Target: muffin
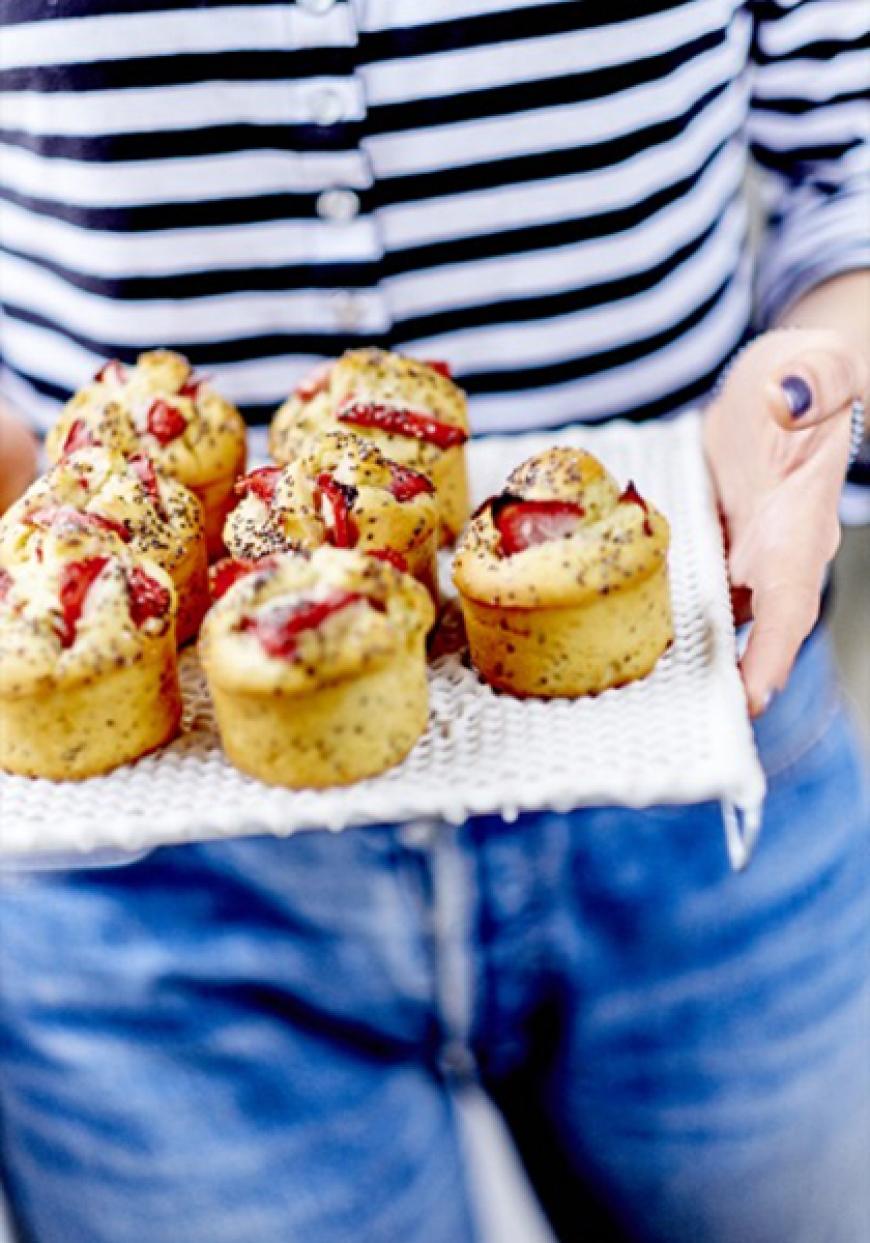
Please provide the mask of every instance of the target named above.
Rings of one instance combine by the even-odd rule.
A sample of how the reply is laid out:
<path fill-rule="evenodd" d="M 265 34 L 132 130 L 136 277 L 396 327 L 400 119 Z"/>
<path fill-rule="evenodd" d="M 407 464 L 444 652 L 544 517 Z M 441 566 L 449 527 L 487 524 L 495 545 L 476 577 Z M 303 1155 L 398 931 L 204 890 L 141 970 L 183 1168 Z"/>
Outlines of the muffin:
<path fill-rule="evenodd" d="M 109 551 L 118 552 L 125 544 L 132 553 L 152 559 L 171 576 L 176 592 L 178 607 L 176 630 L 179 645 L 195 635 L 208 604 L 207 567 L 201 504 L 195 495 L 178 481 L 156 471 L 151 460 L 142 453 L 128 458 L 98 445 L 71 453 L 35 481 L 0 520 L 0 566 L 38 556 L 46 532 L 60 527 L 102 535 Z"/>
<path fill-rule="evenodd" d="M 314 437 L 343 427 L 374 441 L 387 458 L 428 476 L 435 486 L 441 522 L 441 543 L 453 543 L 469 512 L 464 446 L 469 436 L 466 397 L 451 379 L 446 364 L 420 361 L 372 348 L 347 352 L 330 367 L 321 368 L 304 380 L 276 413 L 270 429 L 270 450 L 275 460 L 284 465 L 305 452 Z"/>
<path fill-rule="evenodd" d="M 238 481 L 236 488 L 242 499 L 228 517 L 224 530 L 224 543 L 236 560 L 252 561 L 278 551 L 312 550 L 326 543 L 386 558 L 415 576 L 437 600 L 438 511 L 432 482 L 426 476 L 387 459 L 375 444 L 351 433 L 335 432 L 316 439 L 303 454 L 286 466 L 261 468 Z"/>
<path fill-rule="evenodd" d="M 225 751 L 236 767 L 266 782 L 297 788 L 342 785 L 376 774 L 402 761 L 426 728 L 428 704 L 424 641 L 434 613 L 430 599 L 422 585 L 388 564 L 355 551 L 323 546 L 311 554 L 278 553 L 267 567 L 240 578 L 207 614 L 200 637 L 200 650 Z"/>
<path fill-rule="evenodd" d="M 578 448 L 553 448 L 526 461 L 510 475 L 504 492 L 486 501 L 476 512 L 460 540 L 452 574 L 459 593 L 473 665 L 494 686 L 518 696 L 578 696 L 595 693 L 646 676 L 673 639 L 667 568 L 669 529 L 666 519 L 629 484 L 623 492 L 598 460 Z"/>
<path fill-rule="evenodd" d="M 226 515 L 233 503 L 233 484 L 246 465 L 245 427 L 239 412 L 213 389 L 206 379 L 197 377 L 184 356 L 164 349 L 141 353 L 136 366 L 128 367 L 114 359 L 99 370 L 92 383 L 78 392 L 65 406 L 58 421 L 46 438 L 46 451 L 50 461 L 93 444 L 103 444 L 128 456 L 144 453 L 154 461 L 156 468 L 188 486 L 202 502 L 206 542 L 210 558 L 222 554 L 221 532 Z"/>
<path fill-rule="evenodd" d="M 0 767 L 8 772 L 57 780 L 80 779 L 106 772 L 169 741 L 178 730 L 182 711 L 175 646 L 175 594 L 170 577 L 156 564 L 133 556 L 124 546 L 111 552 L 104 541 L 87 530 L 48 532 L 41 546 L 41 555 L 0 569 Z"/>

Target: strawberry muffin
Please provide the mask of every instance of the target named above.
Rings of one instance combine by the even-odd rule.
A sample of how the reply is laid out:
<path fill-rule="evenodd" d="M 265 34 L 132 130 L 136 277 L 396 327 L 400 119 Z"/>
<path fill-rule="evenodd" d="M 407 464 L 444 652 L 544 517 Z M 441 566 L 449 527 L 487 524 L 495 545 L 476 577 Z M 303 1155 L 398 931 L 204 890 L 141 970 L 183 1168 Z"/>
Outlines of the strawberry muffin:
<path fill-rule="evenodd" d="M 623 492 L 598 460 L 580 449 L 553 448 L 526 461 L 511 474 L 504 492 L 487 500 L 476 512 L 461 538 L 454 564 L 454 582 L 458 588 L 473 664 L 490 684 L 519 696 L 578 696 L 597 692 L 646 676 L 669 645 L 673 636 L 667 566 L 669 531 L 666 519 L 629 484 Z"/>
<path fill-rule="evenodd" d="M 453 543 L 469 512 L 464 446 L 469 436 L 466 396 L 451 378 L 446 363 L 424 362 L 373 348 L 347 352 L 333 364 L 319 369 L 302 382 L 277 412 L 270 428 L 270 449 L 275 460 L 284 465 L 305 451 L 313 438 L 342 427 L 372 440 L 389 460 L 429 476 L 435 486 L 441 522 L 441 543 Z"/>
<path fill-rule="evenodd" d="M 384 771 L 405 757 L 427 726 L 428 700 L 424 642 L 434 614 L 429 594 L 414 579 L 386 563 L 351 550 L 322 546 L 312 554 L 284 553 L 237 581 L 209 611 L 201 631 L 200 650 L 225 751 L 237 767 L 266 782 L 297 788 L 347 784 Z"/>
<path fill-rule="evenodd" d="M 103 773 L 169 741 L 179 729 L 181 710 L 175 643 L 175 593 L 170 578 L 157 564 L 135 557 L 122 546 L 115 552 L 88 530 L 47 532 L 40 556 L 0 569 L 0 768 L 13 773 L 58 780 L 79 779 Z"/>
<path fill-rule="evenodd" d="M 437 564 L 438 514 L 433 485 L 427 476 L 387 459 L 375 444 L 351 433 L 335 432 L 316 439 L 303 454 L 284 467 L 265 467 L 241 479 L 235 487 L 242 499 L 228 517 L 224 530 L 224 543 L 235 559 L 252 561 L 275 552 L 293 550 L 311 551 L 325 543 L 342 548 L 355 548 L 407 570 L 437 598 Z"/>
<path fill-rule="evenodd" d="M 151 460 L 143 454 L 127 457 L 97 445 L 70 453 L 36 481 L 0 520 L 0 565 L 8 565 L 38 556 L 48 530 L 86 531 L 101 537 L 110 551 L 117 552 L 125 546 L 133 553 L 151 559 L 171 576 L 178 600 L 177 638 L 180 645 L 195 635 L 208 604 L 207 565 L 201 505 L 196 496 L 177 480 L 157 472 Z"/>
<path fill-rule="evenodd" d="M 79 391 L 67 404 L 46 440 L 46 450 L 51 462 L 91 444 L 103 444 L 126 455 L 146 454 L 160 471 L 187 485 L 202 502 L 206 542 L 210 557 L 222 553 L 221 533 L 226 514 L 233 503 L 233 482 L 244 469 L 246 457 L 246 430 L 238 410 L 213 389 L 207 380 L 197 376 L 183 355 L 166 350 L 155 350 L 141 354 L 136 365 L 129 367 L 115 360 L 103 365 L 91 384 Z"/>

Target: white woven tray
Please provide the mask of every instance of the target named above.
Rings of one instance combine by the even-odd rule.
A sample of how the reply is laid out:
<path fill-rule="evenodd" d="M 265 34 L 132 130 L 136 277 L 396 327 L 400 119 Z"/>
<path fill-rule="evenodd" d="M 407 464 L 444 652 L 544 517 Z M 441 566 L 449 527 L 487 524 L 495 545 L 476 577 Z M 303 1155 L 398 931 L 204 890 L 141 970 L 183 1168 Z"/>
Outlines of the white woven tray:
<path fill-rule="evenodd" d="M 435 818 L 458 822 L 473 814 L 497 812 L 510 819 L 523 810 L 564 809 L 593 804 L 646 805 L 722 799 L 733 862 L 745 860 L 747 841 L 757 830 L 764 787 L 734 657 L 735 644 L 720 537 L 701 455 L 698 416 L 688 415 L 677 420 L 643 427 L 624 423 L 473 441 L 470 446 L 470 472 L 477 501 L 499 489 L 513 465 L 551 443 L 585 445 L 605 462 L 621 483 L 632 477 L 670 518 L 673 535 L 670 563 L 676 634 L 674 646 L 645 681 L 579 701 L 520 701 L 494 692 L 480 681 L 458 653 L 439 656 L 431 667 L 431 710 L 429 730 L 404 764 L 384 775 L 341 790 L 293 792 L 268 787 L 233 770 L 221 753 L 208 698 L 193 652 L 186 652 L 182 664 L 186 703 L 184 732 L 170 747 L 108 775 L 79 783 L 58 783 L 0 775 L 0 854 L 111 849 L 133 851 L 160 844 L 268 832 L 283 835 L 302 829 Z"/>

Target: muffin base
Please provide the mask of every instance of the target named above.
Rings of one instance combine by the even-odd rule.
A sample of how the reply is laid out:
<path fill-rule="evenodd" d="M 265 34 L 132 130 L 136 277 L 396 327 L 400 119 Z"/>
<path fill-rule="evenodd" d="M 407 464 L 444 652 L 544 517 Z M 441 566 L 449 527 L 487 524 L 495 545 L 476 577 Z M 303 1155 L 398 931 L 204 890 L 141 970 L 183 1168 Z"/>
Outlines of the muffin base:
<path fill-rule="evenodd" d="M 204 539 L 198 538 L 182 561 L 175 566 L 165 567 L 172 578 L 178 596 L 178 608 L 176 625 L 177 643 L 179 647 L 197 636 L 202 620 L 209 606 L 208 577 L 208 562 Z"/>
<path fill-rule="evenodd" d="M 211 562 L 226 554 L 226 550 L 223 539 L 223 528 L 228 515 L 238 501 L 233 488 L 237 479 L 245 470 L 246 454 L 243 449 L 232 470 L 207 482 L 187 485 L 199 499 L 203 508 L 203 522 L 208 559 Z"/>
<path fill-rule="evenodd" d="M 429 475 L 435 487 L 440 519 L 440 542 L 442 546 L 450 546 L 455 542 L 470 513 L 465 445 L 448 448 L 441 456 Z"/>
<path fill-rule="evenodd" d="M 438 570 L 437 557 L 437 539 L 436 532 L 432 531 L 430 535 L 419 545 L 402 553 L 405 558 L 409 573 L 427 589 L 437 612 L 439 605 Z"/>
<path fill-rule="evenodd" d="M 464 596 L 460 598 L 473 664 L 484 679 L 495 687 L 521 697 L 577 697 L 595 693 L 642 678 L 648 674 L 674 638 L 667 570 L 664 564 L 652 574 L 611 594 L 599 595 L 580 605 L 557 608 L 521 609 L 487 605 Z"/>
<path fill-rule="evenodd" d="M 388 663 L 363 676 L 299 696 L 228 691 L 209 678 L 220 735 L 228 758 L 237 768 L 267 783 L 294 788 L 320 788 L 347 784 L 381 773 L 405 758 L 426 728 L 428 713 L 428 692 L 421 636 L 405 650 L 398 653 Z"/>
<path fill-rule="evenodd" d="M 180 729 L 182 705 L 177 669 L 174 636 L 171 631 L 137 662 L 107 672 L 105 676 L 15 696 L 0 695 L 0 769 L 20 775 L 58 780 L 79 780 L 110 771 L 170 741 Z"/>

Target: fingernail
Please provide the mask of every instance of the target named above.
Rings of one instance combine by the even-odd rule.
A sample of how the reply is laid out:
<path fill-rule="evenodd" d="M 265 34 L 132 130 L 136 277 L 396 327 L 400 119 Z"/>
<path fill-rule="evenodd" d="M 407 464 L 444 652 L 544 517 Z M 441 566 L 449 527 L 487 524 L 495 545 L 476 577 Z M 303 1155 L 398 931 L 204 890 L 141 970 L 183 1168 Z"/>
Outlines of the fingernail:
<path fill-rule="evenodd" d="M 768 690 L 757 698 L 753 705 L 752 716 L 756 718 L 762 716 L 768 709 L 771 703 L 774 694 L 772 690 Z"/>
<path fill-rule="evenodd" d="M 793 418 L 800 418 L 808 412 L 812 404 L 812 392 L 806 381 L 798 376 L 790 375 L 783 378 L 780 385 Z"/>

